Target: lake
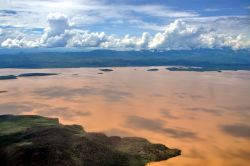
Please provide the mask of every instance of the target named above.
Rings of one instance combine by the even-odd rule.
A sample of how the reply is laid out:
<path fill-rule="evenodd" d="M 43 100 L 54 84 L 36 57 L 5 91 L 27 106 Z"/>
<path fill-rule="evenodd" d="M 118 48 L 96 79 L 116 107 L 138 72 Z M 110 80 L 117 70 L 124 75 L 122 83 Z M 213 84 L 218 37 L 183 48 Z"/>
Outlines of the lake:
<path fill-rule="evenodd" d="M 63 124 L 80 124 L 88 131 L 101 132 L 111 135 L 144 137 L 155 143 L 161 143 L 171 147 L 182 149 L 182 155 L 163 162 L 148 164 L 152 166 L 226 166 L 248 166 L 250 161 L 250 71 L 197 72 L 169 71 L 162 67 L 118 67 L 109 72 L 101 71 L 97 68 L 74 68 L 52 69 L 0 69 L 0 75 L 20 74 L 34 72 L 43 72 L 60 73 L 59 75 L 38 77 L 23 77 L 13 80 L 0 80 L 0 114 L 38 114 L 43 116 L 58 117 Z M 158 68 L 158 71 L 146 71 L 153 68 Z"/>

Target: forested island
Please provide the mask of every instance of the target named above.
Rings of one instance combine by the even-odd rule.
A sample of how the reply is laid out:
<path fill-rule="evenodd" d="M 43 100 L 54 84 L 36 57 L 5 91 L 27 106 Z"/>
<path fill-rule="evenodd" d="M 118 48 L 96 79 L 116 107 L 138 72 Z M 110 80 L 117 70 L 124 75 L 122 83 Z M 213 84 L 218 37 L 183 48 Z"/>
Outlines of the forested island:
<path fill-rule="evenodd" d="M 58 75 L 58 73 L 23 73 L 25 74 L 13 75 L 4 75 L 0 76 L 0 80 L 3 80 L 16 79 L 19 77 L 34 77 L 47 76 Z"/>

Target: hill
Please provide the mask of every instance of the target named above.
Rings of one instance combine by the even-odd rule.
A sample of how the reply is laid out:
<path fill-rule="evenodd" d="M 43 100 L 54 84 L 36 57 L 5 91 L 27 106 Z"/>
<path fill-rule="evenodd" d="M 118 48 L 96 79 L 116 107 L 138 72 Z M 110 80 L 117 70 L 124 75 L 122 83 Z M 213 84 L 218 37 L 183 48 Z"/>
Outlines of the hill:
<path fill-rule="evenodd" d="M 176 149 L 171 149 L 161 144 L 153 144 L 143 138 L 131 137 L 120 138 L 116 136 L 110 137 L 100 133 L 92 133 L 86 132 L 80 125 L 64 125 L 60 124 L 58 119 L 49 118 L 32 115 L 22 115 L 18 116 L 10 115 L 0 115 L 0 162 L 2 166 L 29 166 L 33 165 L 40 166 L 109 166 L 144 166 L 147 162 L 165 160 L 180 155 L 180 150 Z"/>
<path fill-rule="evenodd" d="M 189 50 L 167 51 L 142 50 L 140 51 L 126 51 L 104 50 L 82 51 L 70 51 L 52 52 L 54 51 L 46 52 L 37 51 L 13 50 L 15 51 L 8 50 L 8 51 L 0 49 L 0 68 L 66 68 L 89 67 L 112 67 L 135 66 L 190 66 L 203 67 L 209 70 L 250 70 L 250 50 L 239 50 L 235 51 L 230 49 L 205 49 Z"/>

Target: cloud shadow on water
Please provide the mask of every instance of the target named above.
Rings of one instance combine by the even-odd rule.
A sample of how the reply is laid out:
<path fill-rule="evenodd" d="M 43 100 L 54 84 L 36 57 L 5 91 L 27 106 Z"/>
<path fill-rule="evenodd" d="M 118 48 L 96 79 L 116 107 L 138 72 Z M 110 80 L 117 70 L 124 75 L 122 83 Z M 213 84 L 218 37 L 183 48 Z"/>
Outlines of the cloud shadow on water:
<path fill-rule="evenodd" d="M 200 148 L 199 150 L 194 148 L 192 148 L 185 154 L 182 155 L 185 157 L 196 159 L 205 159 L 206 158 L 205 154 L 207 154 L 203 151 L 200 151 Z"/>
<path fill-rule="evenodd" d="M 92 94 L 95 90 L 96 89 L 88 87 L 76 88 L 72 88 L 56 86 L 56 87 L 41 88 L 33 91 L 33 93 L 47 99 L 51 99 L 60 98 L 69 99 L 80 96 L 84 95 L 88 95 Z"/>
<path fill-rule="evenodd" d="M 90 116 L 91 114 L 90 112 L 84 111 L 76 111 L 66 107 L 54 107 L 56 108 L 50 107 L 52 108 L 49 108 L 37 111 L 36 113 L 40 115 L 47 116 L 56 116 L 63 117 L 65 119 L 74 119 L 76 117 Z"/>
<path fill-rule="evenodd" d="M 126 99 L 130 97 L 133 97 L 133 94 L 128 92 L 110 88 L 102 89 L 91 87 L 70 88 L 66 87 L 62 87 L 56 86 L 58 87 L 41 88 L 34 91 L 33 92 L 34 94 L 47 99 L 55 99 L 59 98 L 64 99 L 71 100 L 75 98 L 80 97 L 86 96 L 95 95 L 103 97 L 105 101 L 114 102 Z"/>
<path fill-rule="evenodd" d="M 235 158 L 248 161 L 249 163 L 250 161 L 250 156 L 249 158 L 250 154 L 250 150 L 240 149 L 235 149 L 233 150 L 229 149 L 225 152 L 220 154 L 223 155 L 221 156 L 228 159 Z"/>
<path fill-rule="evenodd" d="M 130 97 L 133 97 L 133 94 L 128 92 L 116 90 L 117 89 L 104 89 L 102 90 L 98 93 L 96 93 L 102 95 L 105 99 L 107 101 L 118 101 L 123 100 Z"/>
<path fill-rule="evenodd" d="M 250 117 L 250 106 L 248 105 L 244 105 L 246 106 L 230 106 L 232 107 L 228 106 L 217 106 L 222 109 L 223 109 L 228 112 L 239 115 L 242 117 L 246 118 L 248 120 Z"/>
<path fill-rule="evenodd" d="M 0 104 L 0 114 L 21 114 L 25 112 L 30 112 L 34 109 L 32 107 L 27 104 L 20 103 L 16 102 L 7 102 L 9 103 L 4 103 Z"/>
<path fill-rule="evenodd" d="M 170 119 L 181 119 L 179 117 L 172 115 L 170 110 L 166 109 L 160 109 L 160 113 L 164 116 L 163 117 Z"/>
<path fill-rule="evenodd" d="M 193 141 L 201 140 L 197 135 L 196 133 L 188 131 L 181 129 L 172 128 L 164 127 L 165 123 L 165 121 L 157 119 L 151 119 L 138 116 L 131 116 L 127 117 L 125 125 L 128 127 L 135 129 L 151 131 L 151 132 L 155 132 L 164 134 L 170 137 L 172 137 L 178 139 L 183 139 Z"/>
<path fill-rule="evenodd" d="M 189 93 L 184 92 L 178 93 L 179 92 L 175 93 L 172 95 L 181 99 L 184 99 L 189 98 L 193 100 L 198 100 L 206 98 L 205 97 L 201 95 L 197 95 Z"/>
<path fill-rule="evenodd" d="M 223 110 L 219 109 L 209 108 L 195 107 L 193 108 L 186 108 L 186 110 L 196 112 L 201 112 L 213 114 L 217 116 L 221 116 L 223 112 Z"/>
<path fill-rule="evenodd" d="M 235 124 L 221 125 L 220 127 L 222 131 L 234 137 L 236 137 L 250 139 L 250 125 L 249 125 L 238 123 L 239 124 Z"/>

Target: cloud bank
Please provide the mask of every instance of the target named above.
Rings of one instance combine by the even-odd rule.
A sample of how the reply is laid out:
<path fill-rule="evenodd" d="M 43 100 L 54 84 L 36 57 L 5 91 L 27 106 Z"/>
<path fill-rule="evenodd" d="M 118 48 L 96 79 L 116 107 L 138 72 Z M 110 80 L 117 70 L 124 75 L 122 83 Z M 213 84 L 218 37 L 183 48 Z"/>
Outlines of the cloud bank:
<path fill-rule="evenodd" d="M 41 35 L 37 35 L 33 37 L 28 36 L 26 33 L 16 32 L 19 35 L 13 36 L 8 36 L 4 29 L 0 30 L 1 47 L 10 48 L 23 48 L 46 47 L 73 47 L 88 48 L 90 47 L 95 48 L 118 49 L 133 49 L 137 50 L 144 49 L 171 50 L 183 50 L 205 48 L 221 48 L 228 47 L 234 49 L 246 49 L 250 48 L 250 38 L 245 34 L 236 34 L 219 32 L 211 28 L 196 24 L 192 24 L 189 22 L 181 19 L 177 19 L 165 26 L 164 30 L 152 35 L 148 32 L 143 32 L 141 36 L 133 36 L 129 35 L 122 36 L 110 35 L 103 32 L 92 32 L 76 27 L 66 15 L 58 13 L 52 13 L 47 16 L 47 26 Z"/>

